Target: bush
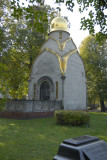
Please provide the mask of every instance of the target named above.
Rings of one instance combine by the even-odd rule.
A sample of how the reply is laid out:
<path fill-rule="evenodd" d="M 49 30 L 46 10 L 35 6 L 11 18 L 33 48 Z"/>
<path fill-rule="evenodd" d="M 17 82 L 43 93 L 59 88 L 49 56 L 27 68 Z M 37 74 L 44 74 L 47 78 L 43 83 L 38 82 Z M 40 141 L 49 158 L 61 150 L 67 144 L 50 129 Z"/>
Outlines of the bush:
<path fill-rule="evenodd" d="M 62 125 L 75 126 L 82 126 L 89 125 L 90 117 L 88 113 L 83 111 L 76 111 L 66 110 L 63 110 L 59 111 L 55 111 L 54 117 L 55 117 L 56 124 Z"/>

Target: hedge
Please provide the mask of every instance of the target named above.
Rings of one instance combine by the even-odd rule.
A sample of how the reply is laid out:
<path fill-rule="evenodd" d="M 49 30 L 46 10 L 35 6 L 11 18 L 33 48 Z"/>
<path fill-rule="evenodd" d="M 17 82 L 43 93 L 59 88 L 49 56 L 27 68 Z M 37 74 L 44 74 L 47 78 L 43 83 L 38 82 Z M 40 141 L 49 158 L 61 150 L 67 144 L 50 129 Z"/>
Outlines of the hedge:
<path fill-rule="evenodd" d="M 61 110 L 59 111 L 55 111 L 54 115 L 56 123 L 57 124 L 61 125 L 74 126 L 89 126 L 90 117 L 88 113 L 84 111 L 77 111 L 65 110 Z"/>

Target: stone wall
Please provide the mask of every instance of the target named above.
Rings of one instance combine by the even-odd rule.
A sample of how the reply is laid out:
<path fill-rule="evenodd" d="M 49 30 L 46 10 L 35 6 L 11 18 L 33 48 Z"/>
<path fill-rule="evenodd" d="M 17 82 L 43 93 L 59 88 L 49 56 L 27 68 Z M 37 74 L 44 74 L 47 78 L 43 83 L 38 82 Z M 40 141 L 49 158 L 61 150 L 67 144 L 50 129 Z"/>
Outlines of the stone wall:
<path fill-rule="evenodd" d="M 61 101 L 45 101 L 29 100 L 8 100 L 8 102 L 6 104 L 6 111 L 9 112 L 44 112 L 58 110 L 61 108 Z"/>

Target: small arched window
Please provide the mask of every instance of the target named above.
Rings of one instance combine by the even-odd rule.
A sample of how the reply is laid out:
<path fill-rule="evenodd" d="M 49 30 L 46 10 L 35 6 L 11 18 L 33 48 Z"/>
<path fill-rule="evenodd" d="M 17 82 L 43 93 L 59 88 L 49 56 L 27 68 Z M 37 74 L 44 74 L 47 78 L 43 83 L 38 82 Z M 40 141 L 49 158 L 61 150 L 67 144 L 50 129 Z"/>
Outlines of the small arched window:
<path fill-rule="evenodd" d="M 50 85 L 47 81 L 43 81 L 40 86 L 40 100 L 49 100 L 50 98 Z"/>

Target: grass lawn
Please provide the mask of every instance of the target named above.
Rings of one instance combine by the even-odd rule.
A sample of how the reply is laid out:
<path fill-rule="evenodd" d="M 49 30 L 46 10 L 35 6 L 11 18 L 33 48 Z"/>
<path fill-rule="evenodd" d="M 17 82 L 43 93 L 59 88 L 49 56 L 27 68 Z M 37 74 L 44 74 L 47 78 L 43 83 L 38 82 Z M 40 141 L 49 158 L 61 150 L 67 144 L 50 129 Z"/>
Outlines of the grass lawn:
<path fill-rule="evenodd" d="M 65 139 L 76 137 L 84 135 L 89 135 L 96 136 L 103 140 L 107 141 L 107 113 L 98 113 L 92 112 L 94 113 L 90 113 L 91 118 L 90 127 L 70 127 L 60 126 L 56 125 L 53 118 L 34 119 L 32 120 L 22 120 L 4 119 L 0 118 L 0 160 L 52 160 L 53 158 L 56 154 L 59 146 L 61 142 Z"/>

